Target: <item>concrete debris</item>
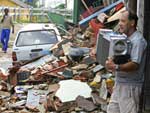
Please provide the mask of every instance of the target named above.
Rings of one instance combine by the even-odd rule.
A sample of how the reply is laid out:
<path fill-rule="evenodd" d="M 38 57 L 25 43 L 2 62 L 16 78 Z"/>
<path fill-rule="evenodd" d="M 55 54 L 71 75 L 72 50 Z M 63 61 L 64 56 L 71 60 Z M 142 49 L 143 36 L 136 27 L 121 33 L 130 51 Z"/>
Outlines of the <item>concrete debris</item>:
<path fill-rule="evenodd" d="M 26 100 L 22 100 L 15 103 L 9 105 L 10 108 L 24 108 L 23 105 L 25 105 L 26 104 Z M 22 106 L 22 107 L 21 107 Z"/>
<path fill-rule="evenodd" d="M 100 92 L 94 92 L 94 90 L 91 94 L 92 99 L 94 104 L 97 105 L 107 105 L 107 100 L 106 100 L 102 98 L 100 98 L 99 93 Z"/>
<path fill-rule="evenodd" d="M 8 76 L 8 75 L 4 69 L 2 68 L 0 68 L 0 80 L 7 80 Z"/>
<path fill-rule="evenodd" d="M 60 87 L 56 93 L 55 97 L 56 95 L 61 101 L 62 102 L 66 102 L 73 101 L 77 98 L 76 97 L 80 95 L 86 97 L 84 98 L 88 98 L 92 95 L 91 94 L 92 89 L 86 84 L 88 83 L 79 82 L 81 81 L 71 80 L 64 80 L 59 82 L 60 86 Z"/>
<path fill-rule="evenodd" d="M 76 100 L 78 107 L 79 107 L 86 111 L 91 112 L 95 109 L 96 109 L 96 106 L 93 104 L 94 103 L 86 99 L 82 96 L 78 96 L 76 99 Z"/>
<path fill-rule="evenodd" d="M 83 70 L 87 69 L 88 65 L 86 64 L 80 64 L 71 68 L 74 70 Z"/>
<path fill-rule="evenodd" d="M 51 84 L 50 86 L 49 84 L 48 91 L 51 92 L 55 92 L 59 89 L 60 85 L 58 84 Z"/>
<path fill-rule="evenodd" d="M 69 30 L 73 34 L 70 36 L 65 36 L 61 41 L 57 43 L 49 50 L 52 54 L 43 56 L 26 62 L 13 62 L 13 66 L 8 69 L 8 73 L 0 67 L 0 113 L 30 113 L 34 112 L 39 113 L 47 113 L 45 112 L 54 113 L 80 113 L 88 113 L 86 112 L 95 113 L 103 113 L 102 109 L 106 111 L 107 104 L 110 96 L 113 90 L 114 82 L 114 77 L 111 73 L 107 73 L 105 69 L 102 65 L 98 64 L 96 57 L 96 41 L 98 32 L 100 28 L 106 27 L 105 19 L 109 16 L 102 14 L 98 16 L 99 21 L 96 18 L 89 21 L 87 28 L 82 28 L 82 26 L 71 27 Z M 108 22 L 107 26 L 111 26 Z M 114 17 L 109 19 L 110 20 L 114 19 Z"/>

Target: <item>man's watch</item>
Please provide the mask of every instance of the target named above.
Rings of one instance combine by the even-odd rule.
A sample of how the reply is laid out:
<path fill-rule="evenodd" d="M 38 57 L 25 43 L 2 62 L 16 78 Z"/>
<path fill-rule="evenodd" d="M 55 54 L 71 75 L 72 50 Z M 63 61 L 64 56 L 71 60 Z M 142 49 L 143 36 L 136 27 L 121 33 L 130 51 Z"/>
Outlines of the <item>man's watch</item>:
<path fill-rule="evenodd" d="M 116 64 L 115 67 L 115 69 L 116 71 L 120 71 L 120 66 Z"/>

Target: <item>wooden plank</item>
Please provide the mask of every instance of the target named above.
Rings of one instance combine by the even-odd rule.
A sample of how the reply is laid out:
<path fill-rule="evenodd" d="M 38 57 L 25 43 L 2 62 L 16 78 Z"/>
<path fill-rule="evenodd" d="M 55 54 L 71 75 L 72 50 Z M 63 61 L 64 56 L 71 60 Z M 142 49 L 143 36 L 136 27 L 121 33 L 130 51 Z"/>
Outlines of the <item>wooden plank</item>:
<path fill-rule="evenodd" d="M 107 22 L 109 22 L 113 21 L 118 20 L 121 15 L 121 12 L 124 11 L 125 11 L 125 7 L 121 9 L 120 10 L 110 17 L 108 18 Z"/>
<path fill-rule="evenodd" d="M 121 0 L 118 1 L 106 7 L 91 15 L 84 19 L 79 22 L 79 25 L 83 25 L 84 24 L 90 20 L 97 16 L 101 13 L 105 12 L 111 9 L 123 1 Z"/>
<path fill-rule="evenodd" d="M 92 13 L 86 4 L 84 0 L 81 0 L 84 6 L 90 15 L 91 13 L 92 15 Z"/>

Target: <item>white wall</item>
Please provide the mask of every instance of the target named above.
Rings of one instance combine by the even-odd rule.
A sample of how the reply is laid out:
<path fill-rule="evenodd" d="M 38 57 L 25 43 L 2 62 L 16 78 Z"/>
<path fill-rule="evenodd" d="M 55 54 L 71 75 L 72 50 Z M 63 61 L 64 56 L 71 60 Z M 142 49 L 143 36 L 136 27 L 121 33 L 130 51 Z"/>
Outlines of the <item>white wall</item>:
<path fill-rule="evenodd" d="M 57 6 L 62 3 L 65 3 L 65 0 L 45 0 L 45 6 L 48 7 L 52 7 L 53 8 Z"/>

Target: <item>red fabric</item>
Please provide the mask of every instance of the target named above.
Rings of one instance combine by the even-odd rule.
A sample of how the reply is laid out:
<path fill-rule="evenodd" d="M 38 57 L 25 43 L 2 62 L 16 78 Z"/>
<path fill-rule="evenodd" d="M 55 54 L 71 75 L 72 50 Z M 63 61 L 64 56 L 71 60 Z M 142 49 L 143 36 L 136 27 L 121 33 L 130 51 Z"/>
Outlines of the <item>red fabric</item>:
<path fill-rule="evenodd" d="M 93 30 L 94 32 L 94 37 L 97 38 L 97 34 L 98 34 L 100 28 L 104 28 L 104 27 L 103 23 L 99 22 L 96 22 L 96 19 L 92 19 L 89 23 L 89 24 Z"/>
<path fill-rule="evenodd" d="M 115 10 L 116 12 L 120 10 L 120 9 L 124 7 L 124 4 L 122 3 L 118 3 L 120 4 L 116 5 Z"/>

